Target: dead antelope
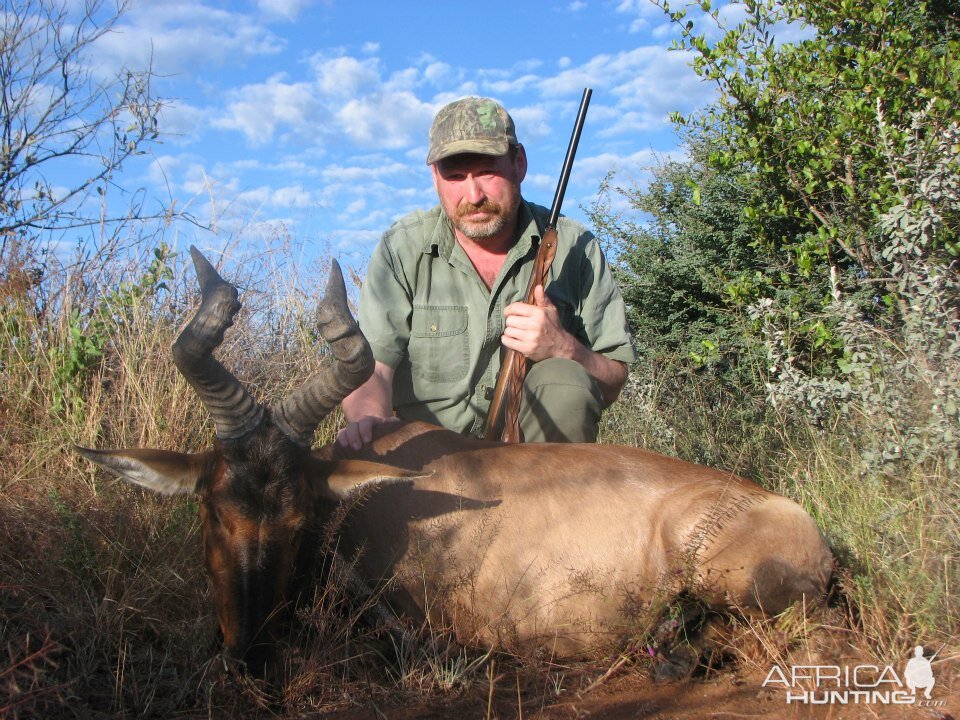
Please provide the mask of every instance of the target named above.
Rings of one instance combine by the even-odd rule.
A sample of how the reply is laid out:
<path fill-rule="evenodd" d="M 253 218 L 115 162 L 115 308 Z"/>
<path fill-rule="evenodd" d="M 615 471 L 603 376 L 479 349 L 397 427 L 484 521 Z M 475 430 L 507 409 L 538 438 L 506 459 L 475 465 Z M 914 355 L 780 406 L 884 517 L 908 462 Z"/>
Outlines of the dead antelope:
<path fill-rule="evenodd" d="M 342 551 L 356 556 L 360 580 L 383 594 L 398 614 L 452 629 L 460 642 L 516 649 L 540 644 L 556 655 L 582 654 L 628 637 L 638 608 L 656 593 L 692 593 L 711 606 L 776 613 L 802 598 L 815 599 L 823 593 L 831 570 L 831 556 L 813 520 L 798 504 L 733 475 L 633 448 L 597 445 L 506 445 L 473 439 L 422 423 L 384 424 L 374 442 L 356 454 L 333 444 L 311 452 L 310 443 L 320 421 L 372 372 L 374 359 L 348 309 L 340 270 L 335 263 L 319 314 L 319 330 L 330 345 L 334 362 L 290 397 L 268 408 L 260 405 L 212 355 L 239 308 L 236 291 L 192 248 L 202 293 L 201 307 L 173 345 L 174 360 L 214 419 L 217 437 L 214 449 L 192 454 L 146 449 L 107 451 L 78 449 L 86 457 L 126 480 L 163 493 L 197 493 L 200 497 L 204 556 L 227 652 L 254 664 L 262 663 L 271 642 L 271 617 L 289 598 L 291 583 L 318 542 L 309 529 L 322 527 L 338 503 L 365 487 L 378 487 L 348 513 L 338 543 Z"/>

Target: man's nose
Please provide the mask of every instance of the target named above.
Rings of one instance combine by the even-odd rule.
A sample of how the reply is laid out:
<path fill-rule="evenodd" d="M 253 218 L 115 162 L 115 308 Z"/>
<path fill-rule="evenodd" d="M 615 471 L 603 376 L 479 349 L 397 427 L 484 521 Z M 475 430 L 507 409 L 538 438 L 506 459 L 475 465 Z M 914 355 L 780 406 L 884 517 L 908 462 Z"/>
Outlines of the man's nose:
<path fill-rule="evenodd" d="M 472 175 L 468 175 L 465 180 L 463 187 L 464 199 L 471 204 L 478 205 L 485 199 L 485 195 L 481 186 L 477 178 Z"/>

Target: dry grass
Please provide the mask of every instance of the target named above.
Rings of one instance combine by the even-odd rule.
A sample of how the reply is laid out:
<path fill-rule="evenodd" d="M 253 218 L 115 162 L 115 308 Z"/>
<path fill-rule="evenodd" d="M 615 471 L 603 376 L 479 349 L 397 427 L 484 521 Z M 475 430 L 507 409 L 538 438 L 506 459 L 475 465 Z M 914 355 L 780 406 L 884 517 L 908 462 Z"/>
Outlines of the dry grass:
<path fill-rule="evenodd" d="M 71 452 L 71 446 L 153 446 L 189 451 L 209 445 L 211 424 L 174 368 L 168 351 L 175 332 L 196 303 L 193 275 L 179 257 L 162 257 L 171 273 L 145 286 L 140 281 L 154 257 L 109 257 L 96 266 L 49 269 L 40 286 L 30 280 L 33 257 L 23 251 L 0 259 L 0 642 L 0 716 L 53 718 L 293 716 L 393 703 L 396 695 L 417 701 L 468 695 L 491 714 L 493 694 L 537 688 L 543 703 L 571 687 L 581 691 L 618 672 L 645 672 L 650 663 L 648 648 L 663 627 L 651 618 L 638 632 L 636 651 L 590 666 L 468 652 L 445 641 L 441 632 L 392 634 L 359 618 L 377 599 L 354 603 L 342 585 L 324 585 L 300 611 L 288 644 L 281 649 L 284 681 L 261 686 L 233 672 L 221 656 L 200 555 L 196 504 L 189 498 L 160 498 L 109 479 Z M 897 481 L 860 476 L 849 437 L 788 436 L 756 424 L 763 408 L 737 406 L 737 398 L 661 375 L 654 383 L 639 382 L 608 417 L 603 440 L 637 444 L 740 471 L 799 499 L 816 515 L 844 562 L 838 603 L 821 616 L 794 613 L 768 621 L 733 624 L 713 638 L 717 654 L 750 667 L 861 650 L 897 659 L 920 637 L 929 644 L 958 635 L 956 505 L 948 503 L 946 470 L 928 469 Z M 247 262 L 231 256 L 227 275 L 238 280 L 246 307 L 219 354 L 263 399 L 280 398 L 324 362 L 311 320 L 322 266 L 293 278 L 294 260 L 281 249 Z M 319 441 L 329 441 L 340 419 L 332 416 L 321 428 Z M 283 278 L 273 286 L 257 278 Z"/>

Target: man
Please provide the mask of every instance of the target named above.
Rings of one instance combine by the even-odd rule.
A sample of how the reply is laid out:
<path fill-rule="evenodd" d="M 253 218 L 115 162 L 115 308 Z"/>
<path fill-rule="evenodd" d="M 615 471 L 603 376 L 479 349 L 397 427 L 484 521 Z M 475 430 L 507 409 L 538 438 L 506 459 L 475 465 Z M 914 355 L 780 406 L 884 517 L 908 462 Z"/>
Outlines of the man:
<path fill-rule="evenodd" d="M 430 211 L 417 211 L 399 220 L 384 234 L 371 259 L 361 293 L 358 322 L 372 347 L 377 366 L 371 379 L 342 402 L 348 425 L 337 435 L 340 443 L 357 449 L 371 440 L 373 426 L 393 419 L 424 420 L 473 436 L 482 436 L 501 361 L 501 347 L 518 351 L 531 360 L 521 404 L 520 423 L 525 441 L 595 442 L 602 410 L 616 399 L 627 378 L 627 364 L 636 360 L 626 321 L 624 303 L 595 239 L 581 225 L 562 217 L 558 223 L 558 250 L 545 288 L 538 286 L 534 305 L 522 302 L 549 210 L 523 200 L 519 191 L 527 170 L 527 158 L 509 114 L 492 99 L 468 97 L 441 108 L 430 129 L 428 158 L 440 204 Z"/>

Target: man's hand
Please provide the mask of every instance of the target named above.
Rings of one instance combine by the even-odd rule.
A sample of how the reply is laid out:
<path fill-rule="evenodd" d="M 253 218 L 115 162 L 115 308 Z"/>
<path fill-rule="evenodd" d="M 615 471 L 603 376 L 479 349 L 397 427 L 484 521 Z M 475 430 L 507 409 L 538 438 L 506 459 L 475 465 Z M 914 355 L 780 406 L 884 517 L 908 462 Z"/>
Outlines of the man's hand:
<path fill-rule="evenodd" d="M 372 377 L 343 400 L 342 408 L 348 424 L 337 433 L 337 442 L 342 446 L 357 450 L 372 440 L 374 428 L 378 425 L 398 420 L 393 416 L 392 405 L 392 384 L 394 372 L 389 366 L 377 361 Z"/>
<path fill-rule="evenodd" d="M 366 415 L 354 422 L 350 422 L 338 432 L 336 440 L 341 446 L 349 447 L 353 450 L 358 450 L 372 440 L 375 427 L 382 424 L 396 422 L 400 420 L 394 416 L 386 417 Z"/>
<path fill-rule="evenodd" d="M 597 382 L 607 405 L 613 404 L 627 380 L 627 367 L 625 363 L 611 359 L 588 348 L 562 327 L 557 308 L 544 293 L 542 286 L 536 286 L 534 293 L 534 305 L 519 302 L 513 303 L 505 308 L 505 329 L 502 339 L 503 345 L 522 354 L 534 362 L 550 358 L 565 358 L 579 362 Z"/>
<path fill-rule="evenodd" d="M 538 285 L 534 292 L 534 304 L 516 302 L 509 305 L 504 310 L 505 328 L 502 338 L 503 345 L 520 353 L 535 362 L 554 357 L 574 359 L 576 339 L 562 327 L 557 308 L 545 294 L 542 286 Z"/>

